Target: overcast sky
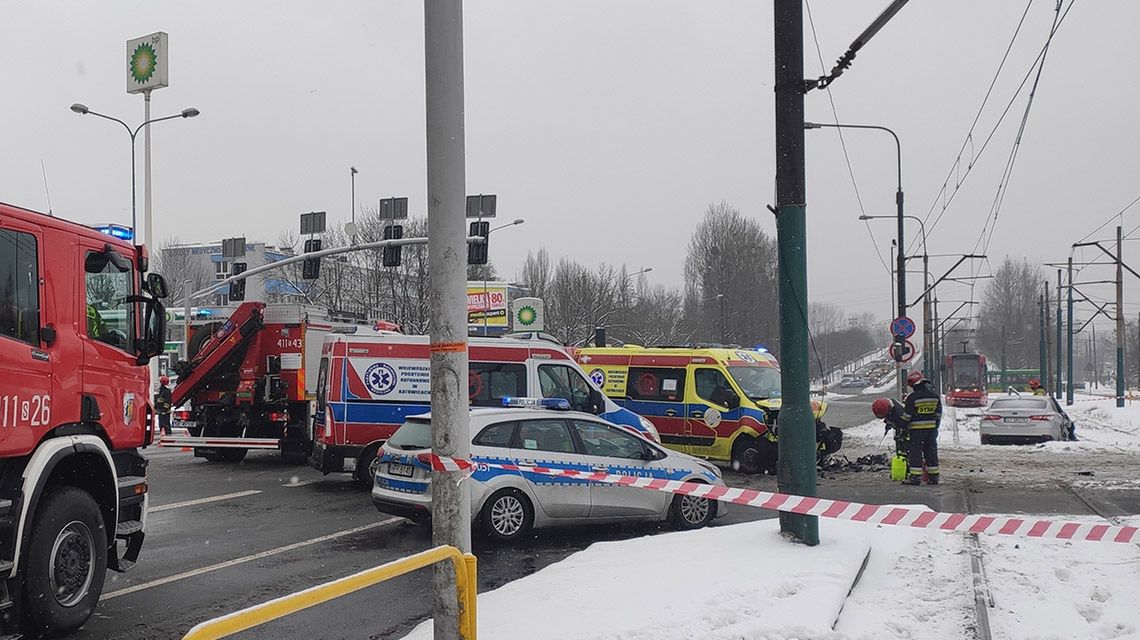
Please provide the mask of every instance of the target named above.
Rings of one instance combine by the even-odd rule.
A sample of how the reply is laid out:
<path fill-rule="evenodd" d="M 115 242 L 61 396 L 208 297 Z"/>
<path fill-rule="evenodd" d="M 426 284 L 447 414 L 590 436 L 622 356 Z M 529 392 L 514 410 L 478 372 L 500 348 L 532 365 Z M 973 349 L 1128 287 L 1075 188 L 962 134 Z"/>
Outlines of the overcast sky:
<path fill-rule="evenodd" d="M 359 205 L 392 195 L 408 195 L 413 215 L 426 212 L 422 3 L 411 0 L 340 2 L 20 2 L 0 1 L 0 76 L 4 83 L 0 138 L 0 200 L 46 211 L 43 160 L 55 214 L 88 223 L 130 221 L 129 139 L 118 125 L 68 111 L 74 101 L 136 123 L 142 121 L 143 98 L 126 94 L 125 40 L 160 30 L 170 33 L 170 86 L 153 93 L 154 117 L 196 106 L 203 115 L 154 126 L 154 202 L 156 237 L 205 242 L 235 235 L 272 242 L 309 210 L 328 210 L 331 224 L 349 219 L 349 165 L 356 165 Z M 528 251 L 546 245 L 554 256 L 653 268 L 649 282 L 678 286 L 688 237 L 707 204 L 724 199 L 775 232 L 768 210 L 774 188 L 771 1 L 476 0 L 465 5 L 467 191 L 499 194 L 499 217 L 527 222 L 492 236 L 491 257 L 504 275 L 515 275 Z M 1137 109 L 1140 85 L 1133 77 L 1133 61 L 1140 58 L 1140 4 L 1132 0 L 1087 0 L 1076 5 L 1054 39 L 988 253 L 999 260 L 1006 252 L 1039 261 L 1067 258 L 1070 245 L 1140 195 Z M 907 214 L 942 211 L 935 201 L 1022 13 L 1025 0 L 913 1 L 861 53 L 831 90 L 841 122 L 889 125 L 902 139 Z M 888 253 L 893 223 L 873 221 L 874 244 L 864 224 L 835 130 L 807 131 L 810 298 L 887 316 L 890 280 L 874 249 Z M 929 238 L 931 254 L 971 252 L 991 207 L 1024 108 L 1025 90 Z M 866 213 L 894 214 L 894 145 L 885 133 L 848 131 L 847 146 Z M 975 133 L 975 153 L 1046 39 L 1053 16 L 1054 0 L 1035 0 Z M 810 4 L 828 68 L 887 1 L 815 0 Z M 834 121 L 826 92 L 813 91 L 805 101 L 808 120 Z M 810 28 L 805 25 L 806 76 L 821 75 Z M 1123 217 L 1126 231 L 1140 223 L 1139 204 Z M 969 295 L 946 287 L 943 300 Z M 1089 287 L 1107 299 L 1113 291 Z M 1095 237 L 1111 237 L 1112 224 Z M 1103 267 L 1093 280 L 1112 276 Z"/>

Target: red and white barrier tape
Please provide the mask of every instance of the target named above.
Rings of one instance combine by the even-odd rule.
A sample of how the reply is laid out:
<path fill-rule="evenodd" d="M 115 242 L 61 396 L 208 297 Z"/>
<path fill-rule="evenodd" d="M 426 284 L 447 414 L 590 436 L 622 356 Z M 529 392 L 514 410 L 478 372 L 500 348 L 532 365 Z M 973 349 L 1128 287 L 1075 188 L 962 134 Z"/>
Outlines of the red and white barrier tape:
<path fill-rule="evenodd" d="M 697 496 L 724 502 L 786 512 L 869 523 L 958 532 L 1024 536 L 1032 538 L 1128 543 L 1140 540 L 1138 527 L 1048 520 L 1032 518 L 1002 517 L 937 512 L 904 507 L 876 505 L 704 484 L 627 475 L 482 462 L 422 454 L 417 458 L 434 470 L 470 474 L 479 466 L 655 490 L 675 494 Z"/>

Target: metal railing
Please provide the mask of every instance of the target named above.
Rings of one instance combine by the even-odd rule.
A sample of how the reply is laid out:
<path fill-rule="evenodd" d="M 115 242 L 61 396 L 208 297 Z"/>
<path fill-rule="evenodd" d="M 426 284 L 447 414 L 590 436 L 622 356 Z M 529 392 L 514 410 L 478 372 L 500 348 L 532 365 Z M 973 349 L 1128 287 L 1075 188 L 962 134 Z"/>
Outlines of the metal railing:
<path fill-rule="evenodd" d="M 184 636 L 182 640 L 214 640 L 223 638 L 388 580 L 450 559 L 455 570 L 459 618 L 457 622 L 460 637 L 466 640 L 476 640 L 477 559 L 471 554 L 465 554 L 451 546 L 440 546 L 429 550 L 342 578 L 316 586 L 198 624 Z"/>

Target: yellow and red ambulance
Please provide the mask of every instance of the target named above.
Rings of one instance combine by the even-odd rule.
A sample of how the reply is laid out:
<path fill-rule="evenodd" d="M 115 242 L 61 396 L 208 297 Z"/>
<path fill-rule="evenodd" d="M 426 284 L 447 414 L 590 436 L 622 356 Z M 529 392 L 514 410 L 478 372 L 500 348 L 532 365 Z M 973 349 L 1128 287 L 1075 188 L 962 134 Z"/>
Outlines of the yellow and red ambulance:
<path fill-rule="evenodd" d="M 619 405 L 651 421 L 657 429 L 662 443 L 672 449 L 713 460 L 731 462 L 734 468 L 750 472 L 774 471 L 777 458 L 777 419 L 781 404 L 781 381 L 779 365 L 775 357 L 766 351 L 729 348 L 645 347 L 627 345 L 623 347 L 579 348 L 576 358 L 595 384 Z M 822 419 L 827 403 L 812 401 L 817 429 L 817 441 L 821 455 L 839 450 L 842 440 L 841 430 L 827 428 Z"/>

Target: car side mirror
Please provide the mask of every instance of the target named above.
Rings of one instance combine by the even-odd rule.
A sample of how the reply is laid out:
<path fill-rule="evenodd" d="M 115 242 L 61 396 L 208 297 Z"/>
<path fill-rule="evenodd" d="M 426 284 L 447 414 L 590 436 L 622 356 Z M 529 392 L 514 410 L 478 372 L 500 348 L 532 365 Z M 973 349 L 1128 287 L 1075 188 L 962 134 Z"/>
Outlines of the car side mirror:
<path fill-rule="evenodd" d="M 41 339 L 47 346 L 51 346 L 56 339 L 57 335 L 56 331 L 53 326 L 48 325 L 40 328 L 40 335 Z"/>
<path fill-rule="evenodd" d="M 732 410 L 740 407 L 741 402 L 739 396 L 734 392 L 730 392 L 730 395 L 726 399 L 725 403 L 728 409 Z"/>

